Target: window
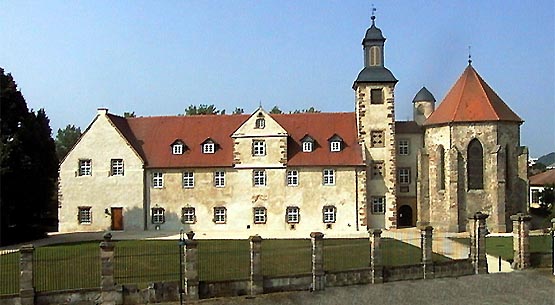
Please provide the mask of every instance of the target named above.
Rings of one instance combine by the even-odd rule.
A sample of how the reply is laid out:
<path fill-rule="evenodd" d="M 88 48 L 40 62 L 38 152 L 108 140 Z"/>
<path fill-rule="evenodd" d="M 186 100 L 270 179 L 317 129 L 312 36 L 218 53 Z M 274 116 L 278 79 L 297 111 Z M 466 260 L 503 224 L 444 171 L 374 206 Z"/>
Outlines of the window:
<path fill-rule="evenodd" d="M 266 154 L 266 146 L 264 141 L 262 140 L 253 140 L 252 151 L 252 155 L 255 156 L 265 156 Z"/>
<path fill-rule="evenodd" d="M 152 208 L 152 223 L 155 224 L 163 224 L 165 221 L 165 211 L 164 209 L 159 207 L 154 207 L 156 208 Z"/>
<path fill-rule="evenodd" d="M 214 210 L 214 219 L 213 221 L 218 224 L 222 224 L 226 223 L 226 208 L 224 207 L 215 207 Z"/>
<path fill-rule="evenodd" d="M 195 208 L 193 207 L 185 207 L 183 208 L 182 209 L 182 213 L 181 222 L 185 224 L 188 224 L 195 223 L 196 219 L 195 212 Z"/>
<path fill-rule="evenodd" d="M 324 169 L 323 172 L 323 184 L 326 185 L 334 185 L 335 183 L 335 171 L 332 169 Z"/>
<path fill-rule="evenodd" d="M 385 212 L 385 197 L 371 197 L 372 207 L 372 213 L 375 214 L 384 214 Z"/>
<path fill-rule="evenodd" d="M 207 142 L 202 145 L 202 150 L 204 154 L 213 154 L 215 151 L 215 143 L 211 142 Z"/>
<path fill-rule="evenodd" d="M 378 46 L 374 46 L 370 47 L 370 61 L 369 65 L 372 66 L 380 66 L 381 64 L 381 60 L 380 47 Z"/>
<path fill-rule="evenodd" d="M 540 191 L 536 189 L 535 189 L 530 192 L 532 192 L 531 201 L 533 203 L 538 203 L 540 202 L 539 197 L 540 199 Z"/>
<path fill-rule="evenodd" d="M 384 162 L 382 161 L 375 161 L 373 162 L 372 163 L 372 179 L 383 179 L 384 177 Z"/>
<path fill-rule="evenodd" d="M 298 207 L 294 206 L 290 207 L 287 207 L 286 212 L 286 219 L 287 223 L 299 223 L 300 216 L 299 209 Z"/>
<path fill-rule="evenodd" d="M 323 222 L 326 223 L 335 223 L 336 219 L 336 208 L 333 206 L 324 206 L 323 211 Z"/>
<path fill-rule="evenodd" d="M 330 144 L 330 150 L 333 152 L 337 152 L 341 151 L 341 141 L 331 141 Z"/>
<path fill-rule="evenodd" d="M 304 141 L 303 143 L 302 141 L 302 146 L 303 152 L 312 152 L 313 150 L 313 142 L 309 141 Z"/>
<path fill-rule="evenodd" d="M 371 131 L 371 146 L 374 147 L 384 147 L 384 131 Z"/>
<path fill-rule="evenodd" d="M 266 217 L 267 219 L 266 212 L 266 208 L 262 207 L 256 207 L 253 209 L 254 217 L 254 223 L 257 224 L 262 224 L 266 223 Z"/>
<path fill-rule="evenodd" d="M 184 173 L 183 171 L 183 187 L 186 188 L 193 188 L 194 186 L 194 172 L 189 171 L 185 171 Z"/>
<path fill-rule="evenodd" d="M 265 127 L 265 119 L 263 118 L 258 118 L 257 120 L 256 118 L 255 124 L 255 128 L 260 129 L 266 128 Z"/>
<path fill-rule="evenodd" d="M 78 210 L 78 220 L 79 224 L 91 224 L 92 222 L 92 208 L 90 207 L 79 207 Z"/>
<path fill-rule="evenodd" d="M 481 144 L 479 140 L 474 139 L 468 144 L 467 159 L 467 165 L 468 187 L 470 189 L 483 189 L 483 149 Z"/>
<path fill-rule="evenodd" d="M 383 98 L 382 89 L 371 89 L 371 104 L 383 104 Z"/>
<path fill-rule="evenodd" d="M 111 175 L 114 176 L 123 176 L 124 174 L 124 164 L 122 159 L 112 159 L 111 162 Z"/>
<path fill-rule="evenodd" d="M 79 160 L 79 176 L 91 176 L 92 174 L 92 160 L 90 159 L 82 159 L 84 160 Z"/>
<path fill-rule="evenodd" d="M 438 162 L 437 167 L 438 175 L 437 173 L 438 185 L 440 190 L 444 190 L 445 188 L 445 154 L 444 149 L 442 145 L 438 145 Z"/>
<path fill-rule="evenodd" d="M 152 184 L 153 188 L 163 188 L 163 173 L 161 172 L 154 172 L 152 175 Z"/>
<path fill-rule="evenodd" d="M 217 187 L 225 187 L 225 171 L 215 171 L 214 174 L 214 186 Z"/>
<path fill-rule="evenodd" d="M 266 184 L 266 172 L 263 170 L 254 170 L 253 173 L 253 182 L 254 186 L 265 186 Z"/>
<path fill-rule="evenodd" d="M 288 171 L 287 172 L 287 185 L 290 186 L 298 186 L 299 179 L 298 176 L 298 171 L 296 170 L 290 170 Z"/>
<path fill-rule="evenodd" d="M 398 142 L 398 151 L 399 155 L 409 155 L 410 153 L 409 147 L 410 143 L 409 140 L 405 139 L 400 139 Z"/>
<path fill-rule="evenodd" d="M 399 168 L 398 171 L 398 180 L 400 184 L 405 185 L 410 184 L 410 175 L 411 171 L 410 168 Z"/>
<path fill-rule="evenodd" d="M 175 143 L 172 147 L 172 152 L 174 155 L 178 155 L 183 154 L 183 144 L 181 143 Z"/>

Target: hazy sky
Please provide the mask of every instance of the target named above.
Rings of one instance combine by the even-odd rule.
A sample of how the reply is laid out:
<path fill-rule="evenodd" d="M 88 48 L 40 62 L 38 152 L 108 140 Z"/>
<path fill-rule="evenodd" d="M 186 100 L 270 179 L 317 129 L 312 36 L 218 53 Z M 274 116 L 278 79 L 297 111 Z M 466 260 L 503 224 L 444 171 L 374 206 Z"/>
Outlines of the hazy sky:
<path fill-rule="evenodd" d="M 68 124 L 75 124 L 84 130 L 95 116 L 97 107 L 105 107 L 117 115 L 130 110 L 141 116 L 179 114 L 190 104 L 213 104 L 229 113 L 237 106 L 251 114 L 260 104 L 269 111 L 275 104 L 285 111 L 314 106 L 323 111 L 341 112 L 354 110 L 353 82 L 363 65 L 361 40 L 370 23 L 371 1 L 237 1 L 20 1 L 5 0 L 0 3 L 0 66 L 13 75 L 31 109 L 45 108 L 54 132 Z M 470 44 L 474 68 L 513 110 L 525 120 L 522 128 L 521 143 L 530 147 L 530 155 L 536 157 L 555 150 L 555 4 L 554 0 L 512 1 L 375 1 L 376 23 L 386 37 L 385 64 L 399 80 L 395 94 L 397 120 L 412 119 L 412 98 L 424 84 L 440 102 L 465 68 Z"/>

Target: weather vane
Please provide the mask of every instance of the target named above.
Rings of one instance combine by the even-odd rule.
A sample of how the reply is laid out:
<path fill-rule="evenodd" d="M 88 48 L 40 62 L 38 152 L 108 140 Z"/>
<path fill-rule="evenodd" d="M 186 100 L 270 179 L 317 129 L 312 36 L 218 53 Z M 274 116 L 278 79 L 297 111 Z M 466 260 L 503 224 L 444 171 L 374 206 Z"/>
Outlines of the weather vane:
<path fill-rule="evenodd" d="M 372 4 L 372 11 L 371 16 L 372 24 L 374 24 L 374 21 L 376 17 L 375 18 L 376 7 L 375 9 L 374 4 Z"/>
<path fill-rule="evenodd" d="M 472 62 L 471 53 L 471 47 L 469 44 L 468 49 L 468 60 L 469 66 Z"/>

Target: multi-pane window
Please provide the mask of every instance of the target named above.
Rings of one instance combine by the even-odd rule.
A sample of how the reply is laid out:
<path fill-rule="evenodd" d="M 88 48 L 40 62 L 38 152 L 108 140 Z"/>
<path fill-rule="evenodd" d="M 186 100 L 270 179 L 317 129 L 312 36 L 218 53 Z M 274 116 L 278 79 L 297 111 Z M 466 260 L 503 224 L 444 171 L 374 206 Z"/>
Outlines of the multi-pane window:
<path fill-rule="evenodd" d="M 409 140 L 405 139 L 400 139 L 398 142 L 398 151 L 399 155 L 409 155 L 410 153 L 410 152 L 409 148 L 410 144 Z"/>
<path fill-rule="evenodd" d="M 483 153 L 483 149 L 481 144 L 479 140 L 474 139 L 468 144 L 467 161 L 468 189 L 483 189 L 483 176 L 484 168 Z"/>
<path fill-rule="evenodd" d="M 303 152 L 312 152 L 313 150 L 313 142 L 309 141 L 306 141 L 302 142 L 302 148 Z"/>
<path fill-rule="evenodd" d="M 152 184 L 153 188 L 163 188 L 163 173 L 161 172 L 155 172 L 153 173 L 152 174 Z"/>
<path fill-rule="evenodd" d="M 381 55 L 380 50 L 381 50 L 379 46 L 373 46 L 371 47 L 370 48 L 370 54 L 369 65 L 372 66 L 380 66 L 381 64 Z"/>
<path fill-rule="evenodd" d="M 288 170 L 287 173 L 287 185 L 290 186 L 298 186 L 299 179 L 298 172 L 297 170 Z"/>
<path fill-rule="evenodd" d="M 292 207 L 287 207 L 286 211 L 286 215 L 287 223 L 299 223 L 300 216 L 299 209 L 299 208 L 295 206 L 290 206 Z"/>
<path fill-rule="evenodd" d="M 208 143 L 204 143 L 202 146 L 203 153 L 206 154 L 213 154 L 215 151 L 215 143 L 209 142 Z"/>
<path fill-rule="evenodd" d="M 330 144 L 330 148 L 331 152 L 337 152 L 341 151 L 341 141 L 331 141 Z"/>
<path fill-rule="evenodd" d="M 372 207 L 372 213 L 375 214 L 384 214 L 385 212 L 385 197 L 381 196 L 383 197 L 371 197 Z"/>
<path fill-rule="evenodd" d="M 334 223 L 336 220 L 336 207 L 334 206 L 324 206 L 323 209 L 323 222 L 326 223 Z"/>
<path fill-rule="evenodd" d="M 254 209 L 253 207 L 254 223 L 257 224 L 261 224 L 266 223 L 267 215 L 267 213 L 266 208 L 262 207 L 255 207 Z"/>
<path fill-rule="evenodd" d="M 410 184 L 410 172 L 411 174 L 410 168 L 399 168 L 398 171 L 398 180 L 400 184 L 405 184 L 403 185 Z"/>
<path fill-rule="evenodd" d="M 122 159 L 112 159 L 111 162 L 111 175 L 114 176 L 123 176 L 124 174 L 124 164 Z"/>
<path fill-rule="evenodd" d="M 265 141 L 261 140 L 253 140 L 252 147 L 252 155 L 255 156 L 265 156 L 266 154 L 266 146 Z"/>
<path fill-rule="evenodd" d="M 165 221 L 165 211 L 164 209 L 159 207 L 154 207 L 156 208 L 152 208 L 152 215 L 151 213 L 152 223 L 155 224 L 163 224 Z"/>
<path fill-rule="evenodd" d="M 371 146 L 374 147 L 384 147 L 384 132 L 383 130 L 377 131 L 373 130 L 375 131 L 371 131 Z"/>
<path fill-rule="evenodd" d="M 91 224 L 92 222 L 92 208 L 90 207 L 79 207 L 78 210 L 78 220 L 79 224 Z"/>
<path fill-rule="evenodd" d="M 92 160 L 90 159 L 81 159 L 83 160 L 79 160 L 79 176 L 88 176 L 92 175 Z"/>
<path fill-rule="evenodd" d="M 190 171 L 187 171 L 183 172 L 183 187 L 186 188 L 193 188 L 194 186 L 194 172 Z"/>
<path fill-rule="evenodd" d="M 263 170 L 254 170 L 253 173 L 253 182 L 254 186 L 265 186 L 266 184 L 266 172 Z"/>
<path fill-rule="evenodd" d="M 174 155 L 178 155 L 183 154 L 183 144 L 179 143 L 177 143 L 172 146 L 172 152 Z"/>
<path fill-rule="evenodd" d="M 534 203 L 538 203 L 540 202 L 539 197 L 540 199 L 540 191 L 536 189 L 535 189 L 531 191 L 531 202 Z"/>
<path fill-rule="evenodd" d="M 263 118 L 258 118 L 257 120 L 256 118 L 255 124 L 255 128 L 260 129 L 266 128 L 265 127 L 265 119 Z"/>
<path fill-rule="evenodd" d="M 372 163 L 372 179 L 382 179 L 384 176 L 384 162 L 382 161 L 375 161 L 373 162 Z"/>
<path fill-rule="evenodd" d="M 182 223 L 186 224 L 189 223 L 195 223 L 196 219 L 195 212 L 195 208 L 193 207 L 186 207 L 182 208 L 182 215 L 181 219 Z"/>
<path fill-rule="evenodd" d="M 217 187 L 224 187 L 225 185 L 225 171 L 215 171 L 214 174 L 214 186 Z"/>
<path fill-rule="evenodd" d="M 326 185 L 334 185 L 335 183 L 335 170 L 331 169 L 324 169 L 323 172 L 323 184 Z"/>
<path fill-rule="evenodd" d="M 382 104 L 384 103 L 382 89 L 371 89 L 371 104 Z"/>
<path fill-rule="evenodd" d="M 226 208 L 224 207 L 215 207 L 214 210 L 214 219 L 213 221 L 218 224 L 221 224 L 226 223 Z"/>

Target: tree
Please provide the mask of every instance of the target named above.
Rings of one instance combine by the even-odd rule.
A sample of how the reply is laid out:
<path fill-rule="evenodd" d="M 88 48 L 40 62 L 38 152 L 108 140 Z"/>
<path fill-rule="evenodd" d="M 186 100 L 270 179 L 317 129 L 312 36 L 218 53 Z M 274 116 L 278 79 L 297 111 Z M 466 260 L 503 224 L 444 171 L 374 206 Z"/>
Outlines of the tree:
<path fill-rule="evenodd" d="M 210 115 L 225 114 L 225 110 L 219 110 L 212 104 L 213 105 L 200 104 L 198 107 L 194 105 L 190 105 L 189 107 L 185 109 L 185 114 L 188 115 Z"/>
<path fill-rule="evenodd" d="M 136 116 L 136 115 L 134 111 L 132 112 L 124 112 L 123 116 L 126 118 L 135 118 Z"/>
<path fill-rule="evenodd" d="M 0 148 L 1 161 L 0 168 L 1 179 L 0 190 L 0 244 L 5 244 L 19 242 L 43 236 L 48 229 L 56 225 L 57 210 L 56 193 L 56 183 L 58 176 L 58 160 L 55 149 L 55 143 L 51 136 L 51 131 L 48 118 L 43 108 L 36 112 L 28 109 L 24 98 L 10 74 L 5 75 L 4 70 L 0 68 L 1 139 Z"/>
<path fill-rule="evenodd" d="M 232 114 L 235 115 L 242 114 L 244 113 L 244 109 L 243 108 L 239 108 L 237 107 L 233 110 Z"/>
<path fill-rule="evenodd" d="M 539 201 L 540 209 L 546 212 L 549 212 L 552 208 L 555 201 L 555 193 L 554 189 L 555 185 L 551 184 L 553 185 L 545 185 L 543 191 L 540 192 L 539 197 Z"/>
<path fill-rule="evenodd" d="M 279 109 L 277 105 L 275 106 L 271 109 L 269 113 L 272 114 L 282 114 L 283 112 Z"/>
<path fill-rule="evenodd" d="M 298 109 L 291 112 L 289 112 L 295 114 L 304 113 L 320 113 L 321 111 L 314 108 L 315 107 L 311 107 L 307 109 Z"/>
<path fill-rule="evenodd" d="M 59 160 L 63 159 L 78 140 L 82 134 L 80 128 L 73 125 L 68 125 L 63 129 L 58 129 L 55 141 L 56 145 L 56 152 Z"/>

